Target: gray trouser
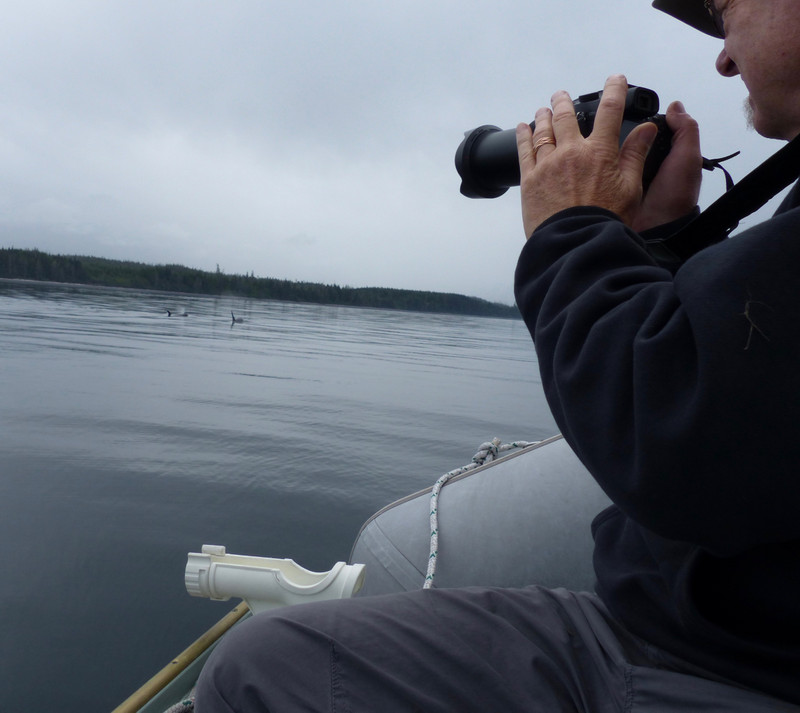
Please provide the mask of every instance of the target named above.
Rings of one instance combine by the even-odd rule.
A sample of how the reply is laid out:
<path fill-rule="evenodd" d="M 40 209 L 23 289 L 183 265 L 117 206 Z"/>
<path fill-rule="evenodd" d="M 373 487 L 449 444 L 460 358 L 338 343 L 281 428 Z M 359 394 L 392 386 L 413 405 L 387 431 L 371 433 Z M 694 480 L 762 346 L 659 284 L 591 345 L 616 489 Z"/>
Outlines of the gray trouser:
<path fill-rule="evenodd" d="M 628 633 L 609 616 L 601 601 L 592 594 L 532 587 L 518 590 L 490 589 L 421 590 L 401 594 L 295 606 L 258 615 L 236 627 L 220 644 L 205 667 L 197 687 L 196 708 L 197 713 L 313 712 L 350 713 L 558 713 L 563 711 L 675 713 L 754 713 L 778 711 L 798 713 L 800 708 L 718 680 L 664 654 Z"/>

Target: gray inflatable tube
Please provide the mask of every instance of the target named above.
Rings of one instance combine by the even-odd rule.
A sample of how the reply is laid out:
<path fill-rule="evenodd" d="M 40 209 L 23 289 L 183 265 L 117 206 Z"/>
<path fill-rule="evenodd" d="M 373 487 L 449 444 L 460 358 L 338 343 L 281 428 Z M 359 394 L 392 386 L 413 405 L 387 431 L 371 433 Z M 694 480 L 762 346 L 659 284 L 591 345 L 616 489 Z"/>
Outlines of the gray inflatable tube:
<path fill-rule="evenodd" d="M 593 586 L 591 522 L 595 515 L 611 503 L 561 436 L 556 436 L 453 478 L 442 488 L 438 501 L 439 534 L 435 587 L 488 586 L 518 587 L 531 584 L 591 591 Z M 430 488 L 392 503 L 371 517 L 361 528 L 351 553 L 350 562 L 366 564 L 366 580 L 359 596 L 422 589 L 430 555 Z"/>

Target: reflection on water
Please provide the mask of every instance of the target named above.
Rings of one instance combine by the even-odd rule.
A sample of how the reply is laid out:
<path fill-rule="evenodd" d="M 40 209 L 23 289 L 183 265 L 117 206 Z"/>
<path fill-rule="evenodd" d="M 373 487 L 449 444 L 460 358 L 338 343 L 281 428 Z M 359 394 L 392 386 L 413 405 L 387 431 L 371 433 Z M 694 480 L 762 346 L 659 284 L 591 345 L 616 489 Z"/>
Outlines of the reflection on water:
<path fill-rule="evenodd" d="M 542 438 L 556 431 L 541 394 L 531 341 L 521 321 L 439 315 L 0 280 L 1 404 L 0 534 L 8 546 L 0 586 L 0 685 L 6 710 L 59 708 L 78 711 L 110 709 L 227 610 L 228 605 L 188 598 L 181 583 L 185 554 L 207 541 L 226 545 L 230 551 L 293 558 L 309 568 L 325 569 L 346 556 L 362 520 L 391 500 L 432 483 L 442 472 L 467 462 L 480 443 L 496 435 L 506 440 Z"/>

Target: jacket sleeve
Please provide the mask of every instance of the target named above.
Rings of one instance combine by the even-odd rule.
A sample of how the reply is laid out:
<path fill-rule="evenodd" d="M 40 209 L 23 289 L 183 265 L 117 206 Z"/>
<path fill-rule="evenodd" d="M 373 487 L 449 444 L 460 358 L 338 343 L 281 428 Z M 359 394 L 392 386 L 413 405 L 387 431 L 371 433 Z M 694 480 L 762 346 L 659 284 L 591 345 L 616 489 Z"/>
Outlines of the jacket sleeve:
<path fill-rule="evenodd" d="M 534 340 L 546 397 L 564 437 L 612 500 L 634 521 L 664 537 L 690 542 L 719 555 L 734 554 L 760 543 L 800 539 L 800 216 L 793 210 L 733 239 L 698 253 L 673 275 L 650 258 L 638 236 L 623 225 L 616 216 L 601 209 L 584 207 L 558 213 L 537 229 L 524 248 L 517 267 L 515 288 L 518 305 Z"/>

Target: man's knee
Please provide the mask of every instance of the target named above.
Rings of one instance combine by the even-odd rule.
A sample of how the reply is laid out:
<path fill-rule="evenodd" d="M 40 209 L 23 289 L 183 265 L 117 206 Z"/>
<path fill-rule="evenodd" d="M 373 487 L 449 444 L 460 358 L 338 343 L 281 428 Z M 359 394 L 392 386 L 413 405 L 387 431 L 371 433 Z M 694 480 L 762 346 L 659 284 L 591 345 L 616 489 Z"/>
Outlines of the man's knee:
<path fill-rule="evenodd" d="M 290 611 L 261 614 L 243 621 L 227 634 L 211 655 L 200 676 L 197 689 L 197 708 L 200 713 L 212 713 L 227 711 L 284 710 L 285 700 L 301 691 L 314 700 L 324 700 L 329 698 L 331 643 L 329 638 L 317 628 L 302 621 L 302 617 L 288 615 Z"/>

